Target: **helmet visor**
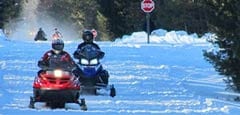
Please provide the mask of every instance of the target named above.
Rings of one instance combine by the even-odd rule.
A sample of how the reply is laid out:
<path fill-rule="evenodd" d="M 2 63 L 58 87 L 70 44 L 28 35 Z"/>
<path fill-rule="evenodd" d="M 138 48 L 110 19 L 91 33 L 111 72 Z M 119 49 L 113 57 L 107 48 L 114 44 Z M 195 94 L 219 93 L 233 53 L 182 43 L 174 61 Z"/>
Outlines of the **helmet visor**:
<path fill-rule="evenodd" d="M 89 35 L 87 35 L 86 38 L 86 40 L 90 41 L 92 37 Z"/>
<path fill-rule="evenodd" d="M 84 36 L 84 41 L 87 42 L 92 42 L 93 41 L 93 37 L 91 35 L 88 35 Z"/>
<path fill-rule="evenodd" d="M 54 44 L 53 47 L 54 50 L 61 50 L 59 51 L 63 50 L 64 46 L 63 44 Z"/>

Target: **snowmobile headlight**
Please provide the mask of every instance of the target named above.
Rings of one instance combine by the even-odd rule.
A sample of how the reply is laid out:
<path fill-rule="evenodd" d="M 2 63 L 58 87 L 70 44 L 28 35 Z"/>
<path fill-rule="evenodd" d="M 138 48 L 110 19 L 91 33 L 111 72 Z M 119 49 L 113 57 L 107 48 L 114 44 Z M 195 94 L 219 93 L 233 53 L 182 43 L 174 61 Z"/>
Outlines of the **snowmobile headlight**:
<path fill-rule="evenodd" d="M 62 77 L 63 73 L 61 70 L 54 70 L 54 76 L 60 78 L 58 77 Z"/>
<path fill-rule="evenodd" d="M 88 60 L 84 59 L 79 60 L 81 61 L 81 64 L 87 65 L 88 63 L 89 65 Z"/>
<path fill-rule="evenodd" d="M 93 59 L 91 60 L 90 61 L 90 65 L 94 65 L 98 64 L 98 60 L 97 59 Z"/>

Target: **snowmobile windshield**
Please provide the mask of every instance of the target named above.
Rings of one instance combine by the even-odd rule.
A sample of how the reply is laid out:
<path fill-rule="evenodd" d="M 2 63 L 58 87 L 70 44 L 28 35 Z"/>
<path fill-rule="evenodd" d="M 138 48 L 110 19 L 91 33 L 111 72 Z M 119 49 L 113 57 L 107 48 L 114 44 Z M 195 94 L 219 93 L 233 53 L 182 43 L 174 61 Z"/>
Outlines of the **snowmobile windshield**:
<path fill-rule="evenodd" d="M 49 60 L 49 69 L 52 70 L 57 69 L 61 69 L 67 71 L 71 71 L 73 66 L 72 66 L 70 62 L 62 61 L 61 57 L 63 56 L 60 55 L 54 55 L 50 57 Z"/>
<path fill-rule="evenodd" d="M 81 56 L 86 59 L 89 60 L 95 59 L 95 58 L 99 59 L 103 57 L 104 56 L 104 52 L 103 52 L 100 50 L 94 47 L 93 45 L 89 44 L 85 46 L 81 49 L 80 53 L 81 51 Z"/>

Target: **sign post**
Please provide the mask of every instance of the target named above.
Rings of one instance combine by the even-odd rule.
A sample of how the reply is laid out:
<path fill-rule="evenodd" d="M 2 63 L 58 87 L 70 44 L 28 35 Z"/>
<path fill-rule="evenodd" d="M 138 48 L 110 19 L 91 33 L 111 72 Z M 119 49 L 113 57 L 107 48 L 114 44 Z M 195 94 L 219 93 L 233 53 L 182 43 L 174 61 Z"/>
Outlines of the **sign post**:
<path fill-rule="evenodd" d="M 146 14 L 146 22 L 147 26 L 146 24 L 147 28 L 147 43 L 150 43 L 150 37 L 149 39 L 150 29 L 150 13 L 154 10 L 155 6 L 155 4 L 153 0 L 143 0 L 141 3 L 141 8 Z"/>

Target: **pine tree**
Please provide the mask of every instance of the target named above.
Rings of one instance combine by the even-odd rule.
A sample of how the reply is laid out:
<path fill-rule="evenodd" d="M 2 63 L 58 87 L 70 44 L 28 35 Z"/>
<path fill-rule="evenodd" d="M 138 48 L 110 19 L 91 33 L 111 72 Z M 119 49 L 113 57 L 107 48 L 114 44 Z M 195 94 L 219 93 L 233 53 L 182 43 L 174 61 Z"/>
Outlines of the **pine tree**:
<path fill-rule="evenodd" d="M 12 18 L 16 18 L 19 14 L 19 13 L 21 10 L 21 0 L 3 0 L 5 1 L 1 1 L 0 4 L 0 28 L 4 28 L 4 25 L 9 22 Z"/>
<path fill-rule="evenodd" d="M 218 47 L 219 47 L 219 50 L 215 51 L 205 51 L 204 54 L 206 60 L 213 64 L 215 68 L 221 75 L 224 75 L 228 78 L 224 81 L 226 81 L 228 88 L 235 91 L 240 92 L 240 38 L 240 32 L 239 34 L 240 27 L 240 21 L 239 14 L 240 16 L 240 11 L 239 4 L 240 6 L 240 1 L 236 0 L 229 0 L 225 1 L 221 0 L 217 1 L 213 0 L 204 0 L 209 17 L 209 21 L 210 29 L 212 32 L 216 33 L 218 37 L 217 36 L 216 41 L 211 41 L 212 43 Z"/>

